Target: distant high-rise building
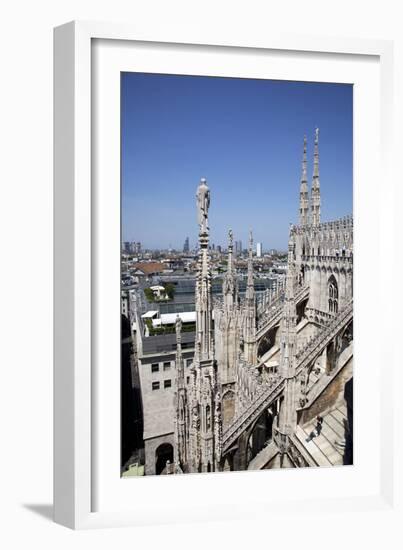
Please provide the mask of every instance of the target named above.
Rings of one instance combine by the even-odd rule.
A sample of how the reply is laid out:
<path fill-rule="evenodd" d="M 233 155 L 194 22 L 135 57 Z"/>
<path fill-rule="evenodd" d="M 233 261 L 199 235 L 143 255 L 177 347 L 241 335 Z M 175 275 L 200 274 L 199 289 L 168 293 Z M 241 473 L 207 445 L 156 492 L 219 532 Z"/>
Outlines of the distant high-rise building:
<path fill-rule="evenodd" d="M 133 254 L 137 254 L 141 253 L 141 244 L 140 242 L 136 242 L 132 241 L 134 242 L 126 243 L 129 245 L 129 249 L 128 251 Z"/>
<path fill-rule="evenodd" d="M 262 244 L 261 242 L 257 242 L 256 245 L 256 256 L 260 258 L 261 256 L 262 258 Z"/>
<path fill-rule="evenodd" d="M 189 246 L 189 237 L 186 237 L 185 242 L 183 247 L 183 251 L 184 253 L 188 253 L 190 249 Z"/>
<path fill-rule="evenodd" d="M 126 241 L 122 243 L 122 250 L 130 254 L 140 254 L 141 252 L 141 243 L 139 242 L 130 241 Z"/>
<path fill-rule="evenodd" d="M 236 241 L 235 242 L 235 255 L 237 256 L 241 256 L 242 254 L 242 241 L 240 240 Z"/>

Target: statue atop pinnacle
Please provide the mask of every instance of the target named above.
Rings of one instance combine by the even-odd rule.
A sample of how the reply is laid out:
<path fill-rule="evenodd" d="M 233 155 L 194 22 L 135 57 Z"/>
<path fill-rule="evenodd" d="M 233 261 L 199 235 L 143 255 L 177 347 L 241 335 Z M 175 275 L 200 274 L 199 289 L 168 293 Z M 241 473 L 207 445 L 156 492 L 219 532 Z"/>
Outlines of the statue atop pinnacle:
<path fill-rule="evenodd" d="M 200 234 L 204 234 L 208 233 L 209 229 L 208 222 L 208 211 L 210 204 L 210 191 L 207 185 L 206 179 L 202 178 L 199 185 L 197 190 L 196 199 L 198 218 L 198 222 L 200 230 Z"/>

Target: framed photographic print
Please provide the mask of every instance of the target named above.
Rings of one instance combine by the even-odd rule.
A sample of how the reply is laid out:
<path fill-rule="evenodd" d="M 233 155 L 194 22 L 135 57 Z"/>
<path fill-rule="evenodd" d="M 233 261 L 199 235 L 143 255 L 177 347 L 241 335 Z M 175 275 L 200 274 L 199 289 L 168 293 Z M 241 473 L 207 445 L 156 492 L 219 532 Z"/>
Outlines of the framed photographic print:
<path fill-rule="evenodd" d="M 352 155 L 353 85 L 272 80 L 124 72 L 121 77 L 122 169 L 122 468 L 123 476 L 263 469 L 348 465 L 353 464 L 353 283 Z M 327 134 L 332 146 L 321 148 L 321 157 L 328 164 L 328 189 L 319 183 L 319 130 L 312 121 L 321 122 L 322 136 Z M 195 172 L 210 164 L 213 179 L 220 181 L 217 189 L 202 176 L 195 192 Z M 295 168 L 286 161 L 297 149 L 298 139 L 293 143 L 290 133 L 300 134 L 300 155 Z M 311 124 L 313 137 L 308 164 L 306 126 Z M 288 227 L 298 211 L 297 224 Z M 252 199 L 255 194 L 263 198 L 257 203 Z M 253 179 L 253 192 L 246 181 Z M 313 183 L 308 186 L 308 169 Z"/>
<path fill-rule="evenodd" d="M 392 48 L 388 42 L 281 36 L 217 39 L 145 36 L 124 25 L 69 23 L 55 30 L 55 520 L 74 528 L 212 519 L 248 518 L 273 508 L 292 511 L 294 504 L 308 498 L 312 507 L 375 509 L 390 503 L 393 472 L 385 440 L 392 437 L 391 428 L 380 429 L 393 407 L 378 379 L 386 367 L 381 333 L 387 330 L 370 322 L 385 306 L 382 288 L 367 276 L 383 258 L 383 239 L 387 238 L 388 193 L 379 191 L 379 177 L 388 171 Z"/>

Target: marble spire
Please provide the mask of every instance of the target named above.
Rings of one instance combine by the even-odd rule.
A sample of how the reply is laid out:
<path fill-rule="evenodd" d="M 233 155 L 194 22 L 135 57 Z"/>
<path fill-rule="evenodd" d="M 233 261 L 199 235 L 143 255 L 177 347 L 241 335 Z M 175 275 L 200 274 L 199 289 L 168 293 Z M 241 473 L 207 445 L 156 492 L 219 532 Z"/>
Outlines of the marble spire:
<path fill-rule="evenodd" d="M 311 192 L 311 222 L 313 226 L 317 226 L 320 224 L 321 210 L 320 184 L 319 175 L 319 128 L 316 128 L 315 132 L 314 153 L 314 159 L 313 176 Z"/>
<path fill-rule="evenodd" d="M 309 224 L 309 196 L 308 192 L 307 171 L 307 139 L 305 135 L 304 137 L 302 167 L 300 186 L 299 218 L 301 226 L 305 226 Z"/>

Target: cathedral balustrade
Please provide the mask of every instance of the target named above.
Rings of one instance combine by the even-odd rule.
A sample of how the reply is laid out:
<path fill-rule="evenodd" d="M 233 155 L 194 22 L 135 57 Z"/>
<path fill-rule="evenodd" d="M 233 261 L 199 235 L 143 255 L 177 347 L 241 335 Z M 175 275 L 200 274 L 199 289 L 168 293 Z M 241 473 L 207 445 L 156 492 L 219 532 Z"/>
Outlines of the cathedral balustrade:
<path fill-rule="evenodd" d="M 301 255 L 302 262 L 307 263 L 312 263 L 321 264 L 332 267 L 339 267 L 352 268 L 353 262 L 353 255 L 347 255 L 331 256 L 325 255 Z"/>
<path fill-rule="evenodd" d="M 298 374 L 313 361 L 328 343 L 342 328 L 352 320 L 353 314 L 353 300 L 333 318 L 320 330 L 316 336 L 309 340 L 305 346 L 296 354 L 297 364 L 297 369 L 296 373 Z"/>
<path fill-rule="evenodd" d="M 276 305 L 283 300 L 285 287 L 285 283 L 280 281 L 274 289 L 269 289 L 264 292 L 262 296 L 258 299 L 257 308 L 257 316 L 263 315 L 268 308 Z"/>
<path fill-rule="evenodd" d="M 253 402 L 243 410 L 239 416 L 234 420 L 223 434 L 223 451 L 228 450 L 236 441 L 240 434 L 250 427 L 253 422 L 258 419 L 265 409 L 271 405 L 274 400 L 278 398 L 284 387 L 284 378 L 277 375 L 270 384 L 264 383 L 260 386 L 255 398 Z M 296 371 L 296 376 L 300 375 L 318 356 L 322 352 L 324 348 L 338 333 L 345 326 L 352 320 L 353 314 L 353 299 L 351 302 L 324 326 L 296 355 L 297 366 Z"/>
<path fill-rule="evenodd" d="M 295 295 L 295 300 L 297 304 L 303 299 L 305 299 L 309 294 L 309 286 L 304 286 L 297 290 L 297 291 Z"/>
<path fill-rule="evenodd" d="M 315 234 L 326 233 L 333 234 L 343 232 L 352 232 L 354 224 L 353 216 L 349 215 L 342 218 L 335 220 L 326 222 L 322 222 L 315 226 L 311 224 L 303 225 L 294 225 L 292 229 L 292 233 L 296 235 L 305 235 L 310 236 Z"/>
<path fill-rule="evenodd" d="M 274 297 L 271 297 L 271 299 L 263 299 L 259 304 L 258 302 L 257 312 L 257 316 L 258 318 L 264 316 L 269 311 L 277 307 L 282 304 L 284 297 L 284 291 L 282 288 L 282 291 Z"/>
<path fill-rule="evenodd" d="M 266 311 L 264 315 L 262 315 L 262 317 L 258 319 L 257 327 L 259 332 L 271 323 L 274 318 L 278 317 L 279 313 L 281 317 L 283 306 L 283 305 L 284 304 L 280 303 L 276 306 L 272 306 L 273 309 Z"/>
<path fill-rule="evenodd" d="M 272 308 L 267 311 L 259 318 L 257 324 L 258 331 L 257 332 L 257 339 L 261 338 L 271 325 L 275 324 L 281 319 L 283 308 L 283 298 L 277 302 L 276 305 L 273 304 Z M 308 297 L 309 293 L 309 286 L 303 286 L 296 292 L 295 296 L 295 300 L 297 304 L 302 300 Z"/>
<path fill-rule="evenodd" d="M 307 315 L 310 319 L 312 323 L 313 322 L 318 325 L 324 327 L 328 325 L 331 321 L 331 320 L 335 318 L 336 313 L 331 313 L 316 309 L 317 308 L 311 308 L 307 309 Z"/>
<path fill-rule="evenodd" d="M 244 409 L 234 422 L 233 421 L 223 434 L 223 453 L 234 443 L 241 433 L 253 423 L 271 403 L 275 399 L 280 395 L 284 387 L 284 380 L 279 375 L 268 388 L 266 383 L 260 387 L 256 393 L 254 401 Z"/>
<path fill-rule="evenodd" d="M 311 381 L 310 379 L 303 381 L 303 377 L 301 380 L 301 398 L 297 410 L 300 411 L 310 406 L 315 399 L 323 392 L 324 388 L 328 386 L 338 375 L 352 356 L 352 349 L 349 355 L 343 356 L 341 362 L 339 359 L 329 373 L 324 374 L 324 372 L 316 372 L 316 376 Z"/>

